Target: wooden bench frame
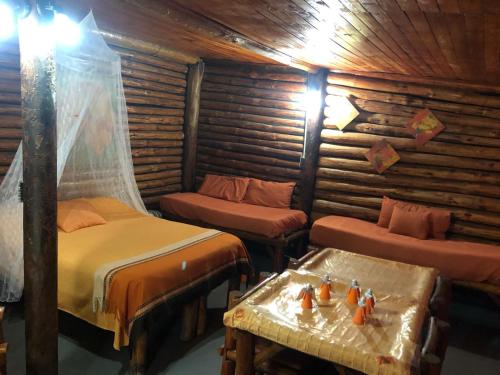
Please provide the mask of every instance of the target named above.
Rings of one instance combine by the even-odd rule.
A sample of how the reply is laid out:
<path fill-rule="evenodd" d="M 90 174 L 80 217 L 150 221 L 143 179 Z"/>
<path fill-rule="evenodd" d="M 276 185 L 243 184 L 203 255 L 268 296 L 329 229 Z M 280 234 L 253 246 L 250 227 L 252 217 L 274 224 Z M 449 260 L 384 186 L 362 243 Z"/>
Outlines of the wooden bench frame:
<path fill-rule="evenodd" d="M 281 272 L 284 268 L 284 255 L 285 251 L 294 241 L 298 241 L 297 248 L 297 255 L 300 256 L 304 255 L 306 245 L 304 241 L 308 241 L 309 229 L 304 227 L 295 231 L 274 238 L 270 238 L 249 232 L 237 230 L 229 228 L 216 226 L 199 220 L 192 220 L 166 213 L 162 211 L 163 217 L 165 219 L 184 223 L 218 230 L 232 234 L 243 240 L 251 241 L 265 246 L 273 261 L 273 272 Z"/>
<path fill-rule="evenodd" d="M 276 343 L 270 343 L 248 332 L 226 327 L 224 346 L 220 353 L 222 357 L 221 375 L 252 375 L 257 371 L 266 372 L 270 366 L 279 373 L 290 373 L 289 369 L 285 368 L 281 371 L 282 364 L 273 362 L 273 357 L 287 348 Z M 429 308 L 428 325 L 423 327 L 421 356 L 419 365 L 421 374 L 432 375 L 440 375 L 447 347 L 450 325 L 440 317 L 448 318 L 447 311 L 450 295 L 450 284 L 448 280 L 438 277 L 433 293 L 429 301 Z M 274 273 L 243 295 L 239 292 L 231 292 L 228 310 L 244 300 L 260 288 L 278 276 L 278 274 Z M 321 250 L 309 253 L 298 260 L 292 258 L 288 268 L 297 269 Z M 358 371 L 339 365 L 335 365 L 339 373 L 343 375 L 351 375 L 363 374 Z"/>
<path fill-rule="evenodd" d="M 452 284 L 461 286 L 467 288 L 477 290 L 483 292 L 487 294 L 492 298 L 494 302 L 500 306 L 500 286 L 495 285 L 482 282 L 476 282 L 461 280 L 451 280 Z M 320 247 L 312 244 L 308 244 L 307 253 L 308 253 L 323 249 L 325 247 Z"/>

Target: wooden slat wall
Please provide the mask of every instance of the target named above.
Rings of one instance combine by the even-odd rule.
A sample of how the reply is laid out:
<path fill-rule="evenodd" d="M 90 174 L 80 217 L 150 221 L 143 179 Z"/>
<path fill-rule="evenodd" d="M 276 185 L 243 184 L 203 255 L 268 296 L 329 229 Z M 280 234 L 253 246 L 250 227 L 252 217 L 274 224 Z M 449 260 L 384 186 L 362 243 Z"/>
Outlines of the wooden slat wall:
<path fill-rule="evenodd" d="M 155 205 L 163 194 L 181 190 L 184 109 L 187 65 L 154 57 L 144 53 L 111 46 L 122 56 L 122 72 L 128 111 L 131 145 L 136 179 L 142 196 L 146 204 Z M 16 44 L 0 48 L 0 181 L 6 173 L 22 137 L 22 127 L 20 115 L 20 95 L 19 54 Z"/>
<path fill-rule="evenodd" d="M 204 79 L 202 83 L 198 140 L 197 171 L 197 183 L 198 187 L 206 173 L 247 176 L 273 181 L 300 181 L 300 159 L 302 154 L 304 125 L 303 97 L 307 87 L 307 73 L 286 67 L 269 65 L 263 66 L 247 64 L 229 64 L 211 61 L 206 64 Z M 300 191 L 298 186 L 295 195 Z"/>
<path fill-rule="evenodd" d="M 328 106 L 329 100 L 327 95 L 313 211 L 315 218 L 328 214 L 346 215 L 374 221 L 378 218 L 382 195 L 387 195 L 394 198 L 452 210 L 454 218 L 450 231 L 451 238 L 500 243 L 500 95 L 393 82 L 331 73 L 328 78 L 328 94 L 348 97 L 361 113 L 343 132 L 339 132 L 328 118 L 336 109 Z M 446 130 L 424 146 L 417 149 L 412 138 L 404 128 L 412 116 L 421 108 L 429 108 L 446 125 Z M 401 161 L 379 176 L 364 157 L 364 153 L 377 141 L 386 138 L 400 154 Z"/>

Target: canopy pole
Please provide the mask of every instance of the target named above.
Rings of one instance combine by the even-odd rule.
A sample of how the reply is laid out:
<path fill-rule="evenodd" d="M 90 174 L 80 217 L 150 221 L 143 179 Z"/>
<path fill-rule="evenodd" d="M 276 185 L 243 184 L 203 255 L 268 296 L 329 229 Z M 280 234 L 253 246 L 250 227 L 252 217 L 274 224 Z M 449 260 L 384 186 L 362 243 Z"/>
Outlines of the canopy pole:
<path fill-rule="evenodd" d="M 191 192 L 194 191 L 196 183 L 196 163 L 197 149 L 198 127 L 200 103 L 201 85 L 204 73 L 204 62 L 200 60 L 198 63 L 189 65 L 187 84 L 184 131 L 185 137 L 184 141 L 183 164 L 183 178 L 182 176 L 183 191 Z"/>
<path fill-rule="evenodd" d="M 25 23 L 28 19 L 22 19 L 19 24 L 19 39 L 21 63 L 21 86 L 23 131 L 23 186 L 24 280 L 24 286 L 26 337 L 26 370 L 28 374 L 58 374 L 58 321 L 57 298 L 57 155 L 54 46 L 52 40 L 45 40 L 49 46 L 42 51 L 35 51 L 39 46 L 33 46 L 34 30 L 30 31 Z M 40 19 L 34 7 L 30 18 Z"/>

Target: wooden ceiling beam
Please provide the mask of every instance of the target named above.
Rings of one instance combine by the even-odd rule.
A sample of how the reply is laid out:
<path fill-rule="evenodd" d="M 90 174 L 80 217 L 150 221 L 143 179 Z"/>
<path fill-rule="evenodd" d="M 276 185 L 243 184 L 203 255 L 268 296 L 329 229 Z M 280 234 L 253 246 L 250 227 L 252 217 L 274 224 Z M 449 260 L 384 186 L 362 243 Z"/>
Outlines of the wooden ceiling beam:
<path fill-rule="evenodd" d="M 100 33 L 106 41 L 109 44 L 127 49 L 139 50 L 153 56 L 170 59 L 189 64 L 193 64 L 200 60 L 199 58 L 193 55 L 181 52 L 152 43 L 147 42 L 108 31 L 101 30 Z"/>

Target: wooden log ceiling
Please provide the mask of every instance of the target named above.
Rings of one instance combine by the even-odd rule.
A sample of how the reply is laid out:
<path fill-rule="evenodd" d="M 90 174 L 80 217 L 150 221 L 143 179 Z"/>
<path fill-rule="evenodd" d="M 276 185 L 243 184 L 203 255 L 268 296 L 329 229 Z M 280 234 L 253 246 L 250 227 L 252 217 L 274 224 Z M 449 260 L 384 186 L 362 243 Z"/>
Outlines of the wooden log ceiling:
<path fill-rule="evenodd" d="M 402 80 L 407 78 L 479 83 L 497 85 L 500 81 L 500 1 L 486 0 L 286 0 L 279 1 L 265 0 L 121 0 L 66 0 L 63 5 L 78 18 L 92 8 L 98 23 L 107 29 L 182 51 L 196 57 L 229 59 L 257 63 L 279 62 L 307 70 L 324 67 L 340 72 L 348 72 Z"/>
<path fill-rule="evenodd" d="M 181 191 L 183 141 L 184 135 L 183 131 L 188 65 L 167 59 L 163 53 L 161 59 L 147 53 L 148 48 L 137 48 L 132 40 L 124 41 L 116 35 L 108 35 L 107 39 L 113 49 L 119 53 L 122 59 L 122 73 L 128 113 L 131 146 L 136 180 L 144 201 L 148 206 L 155 206 L 163 194 Z M 22 136 L 22 124 L 20 114 L 20 88 L 19 53 L 17 44 L 2 44 L 0 48 L 0 181 L 2 180 L 10 165 Z M 121 46 L 116 45 L 120 41 Z"/>

